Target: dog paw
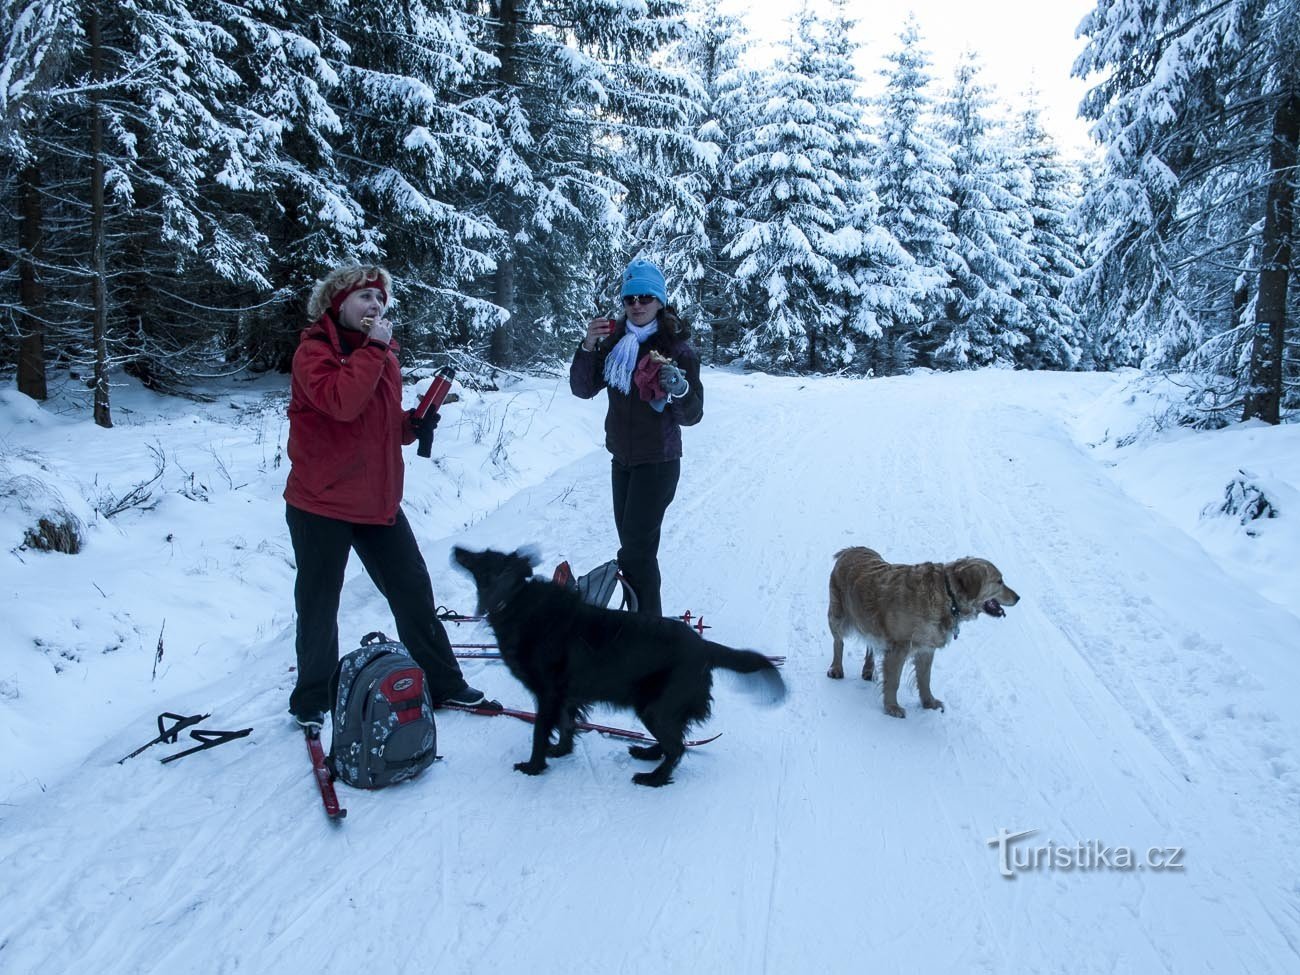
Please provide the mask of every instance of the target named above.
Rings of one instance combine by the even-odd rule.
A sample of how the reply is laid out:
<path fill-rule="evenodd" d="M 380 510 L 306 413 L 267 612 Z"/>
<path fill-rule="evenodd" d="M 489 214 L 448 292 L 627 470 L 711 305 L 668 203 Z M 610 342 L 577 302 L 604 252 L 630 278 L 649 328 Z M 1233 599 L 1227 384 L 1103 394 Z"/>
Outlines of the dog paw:
<path fill-rule="evenodd" d="M 885 705 L 884 710 L 887 715 L 897 718 L 906 718 L 906 712 L 902 707 L 895 704 L 896 705 Z"/>
<path fill-rule="evenodd" d="M 628 753 L 634 758 L 644 760 L 659 760 L 663 758 L 662 746 L 657 744 L 648 746 L 634 745 L 628 747 Z"/>
<path fill-rule="evenodd" d="M 528 775 L 539 775 L 546 769 L 546 762 L 535 762 L 530 761 L 526 762 L 514 763 L 514 769 Z"/>
<path fill-rule="evenodd" d="M 927 701 L 923 701 L 923 707 L 927 709 L 934 710 L 945 711 L 944 704 L 942 700 L 936 698 L 932 698 Z"/>
<path fill-rule="evenodd" d="M 561 757 L 566 756 L 572 753 L 574 748 L 574 744 L 572 740 L 565 742 L 558 742 L 549 746 L 547 751 L 548 757 Z"/>
<path fill-rule="evenodd" d="M 827 674 L 828 677 L 834 679 L 842 679 L 844 675 L 842 667 L 834 665 L 828 669 Z"/>
<path fill-rule="evenodd" d="M 671 776 L 665 775 L 661 775 L 656 771 L 637 773 L 631 778 L 635 784 L 651 787 L 661 787 L 672 781 Z"/>
<path fill-rule="evenodd" d="M 874 670 L 870 667 L 864 667 L 861 676 L 864 681 L 871 682 L 874 680 Z"/>

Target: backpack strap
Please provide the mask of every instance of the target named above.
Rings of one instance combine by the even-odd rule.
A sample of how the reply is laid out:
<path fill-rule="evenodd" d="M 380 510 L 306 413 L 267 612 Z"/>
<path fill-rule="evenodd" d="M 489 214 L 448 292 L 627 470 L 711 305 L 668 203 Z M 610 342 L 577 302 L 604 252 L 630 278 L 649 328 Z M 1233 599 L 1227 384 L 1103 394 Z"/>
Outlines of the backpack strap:
<path fill-rule="evenodd" d="M 623 608 L 632 613 L 637 613 L 639 608 L 639 602 L 634 590 L 621 572 L 616 576 L 623 589 Z"/>
<path fill-rule="evenodd" d="M 617 586 L 622 585 L 622 608 L 635 613 L 639 605 L 635 592 L 619 570 L 617 560 L 610 560 L 577 579 L 575 585 L 584 602 L 603 608 L 607 606 Z"/>
<path fill-rule="evenodd" d="M 340 658 L 335 667 L 329 682 L 329 695 L 330 709 L 333 710 L 337 704 L 343 671 L 348 664 L 351 654 L 344 654 Z M 385 644 L 393 642 L 381 631 L 373 631 L 363 636 L 360 642 L 361 648 Z M 372 659 L 380 654 L 372 654 L 366 658 L 362 665 Z M 361 667 L 357 667 L 355 672 L 359 673 Z M 387 650 L 381 650 L 380 653 L 391 652 Z"/>

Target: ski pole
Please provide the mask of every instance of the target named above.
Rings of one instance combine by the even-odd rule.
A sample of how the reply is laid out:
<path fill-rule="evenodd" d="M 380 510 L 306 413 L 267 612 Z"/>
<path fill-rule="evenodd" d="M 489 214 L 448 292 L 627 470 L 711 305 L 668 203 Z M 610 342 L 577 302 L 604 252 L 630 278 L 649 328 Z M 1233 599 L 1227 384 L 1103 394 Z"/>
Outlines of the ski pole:
<path fill-rule="evenodd" d="M 230 741 L 245 737 L 253 731 L 252 727 L 236 731 L 221 731 L 195 730 L 190 732 L 190 737 L 201 744 L 178 753 L 171 755 L 160 760 L 161 763 L 165 764 L 194 753 L 212 748 Z"/>
<path fill-rule="evenodd" d="M 164 712 L 158 716 L 157 720 L 159 735 L 122 758 L 115 764 L 122 764 L 127 760 L 137 756 L 153 745 L 161 743 L 173 744 L 177 741 L 177 737 L 180 731 L 209 717 L 211 714 L 204 714 L 184 716 L 169 712 Z M 176 723 L 169 728 L 165 724 L 165 719 L 174 719 Z"/>

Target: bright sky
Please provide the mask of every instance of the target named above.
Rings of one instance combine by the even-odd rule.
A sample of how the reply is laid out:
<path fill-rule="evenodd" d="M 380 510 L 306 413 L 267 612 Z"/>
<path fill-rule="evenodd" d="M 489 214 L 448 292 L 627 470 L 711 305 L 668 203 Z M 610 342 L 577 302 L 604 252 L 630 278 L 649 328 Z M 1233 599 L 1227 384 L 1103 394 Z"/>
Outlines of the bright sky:
<path fill-rule="evenodd" d="M 878 87 L 878 70 L 884 65 L 883 56 L 898 46 L 898 35 L 909 11 L 915 12 L 938 86 L 947 86 L 960 53 L 970 48 L 981 56 L 985 82 L 995 87 L 1000 98 L 1015 108 L 1021 106 L 1025 91 L 1036 88 L 1045 126 L 1057 136 L 1064 150 L 1089 148 L 1086 122 L 1077 118 L 1077 107 L 1089 85 L 1070 76 L 1071 67 L 1084 42 L 1074 36 L 1079 22 L 1096 4 L 1091 0 L 877 0 L 872 5 L 849 5 L 859 19 L 858 38 L 862 46 L 860 72 L 870 91 Z M 802 6 L 792 0 L 773 0 L 760 6 L 749 0 L 729 0 L 722 9 L 740 12 L 757 41 L 776 43 L 789 33 L 788 18 Z M 830 4 L 813 0 L 812 6 L 828 11 Z"/>

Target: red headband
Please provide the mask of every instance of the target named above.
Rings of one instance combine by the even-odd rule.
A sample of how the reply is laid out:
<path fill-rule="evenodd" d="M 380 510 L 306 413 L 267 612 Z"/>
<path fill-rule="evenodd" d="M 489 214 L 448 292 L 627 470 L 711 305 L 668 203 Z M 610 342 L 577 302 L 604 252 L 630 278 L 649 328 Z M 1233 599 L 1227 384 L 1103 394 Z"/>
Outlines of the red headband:
<path fill-rule="evenodd" d="M 388 294 L 380 282 L 381 278 L 374 278 L 369 280 L 363 280 L 349 287 L 340 290 L 331 298 L 330 309 L 333 318 L 337 319 L 341 305 L 349 295 L 360 290 L 371 288 L 379 291 L 386 306 L 388 299 Z"/>

